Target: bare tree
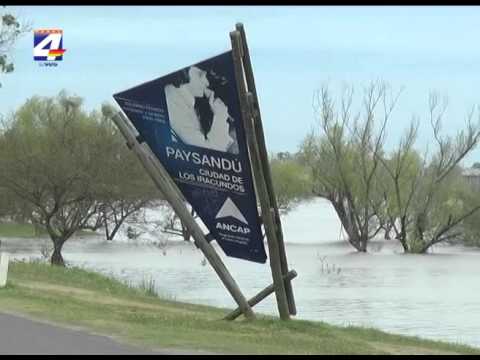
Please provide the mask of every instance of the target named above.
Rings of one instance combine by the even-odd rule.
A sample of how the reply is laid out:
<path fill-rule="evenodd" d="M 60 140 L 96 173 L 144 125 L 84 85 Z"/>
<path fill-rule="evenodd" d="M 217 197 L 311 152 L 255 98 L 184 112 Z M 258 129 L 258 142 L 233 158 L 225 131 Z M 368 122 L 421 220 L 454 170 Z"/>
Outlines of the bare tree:
<path fill-rule="evenodd" d="M 167 205 L 168 207 L 167 213 L 164 221 L 162 225 L 162 232 L 169 234 L 178 236 L 182 237 L 184 241 L 190 241 L 192 236 L 192 235 L 185 225 L 180 219 L 169 205 Z M 194 219 L 198 217 L 192 206 L 190 212 Z"/>
<path fill-rule="evenodd" d="M 442 122 L 447 106 L 447 102 L 440 103 L 438 95 L 431 94 L 429 101 L 429 119 L 433 134 L 435 150 L 432 157 L 428 160 L 428 150 L 423 158 L 413 149 L 417 138 L 418 122 L 413 122 L 389 160 L 378 156 L 386 172 L 388 181 L 383 184 L 383 194 L 388 205 L 379 214 L 390 223 L 405 252 L 426 253 L 431 246 L 441 242 L 453 240 L 463 236 L 462 222 L 477 212 L 480 208 L 478 200 L 473 202 L 469 201 L 470 195 L 460 193 L 466 188 L 460 173 L 459 163 L 477 146 L 480 139 L 480 122 L 475 124 L 473 120 L 473 110 L 468 114 L 466 129 L 459 131 L 455 137 L 441 135 Z"/>
<path fill-rule="evenodd" d="M 320 125 L 321 135 L 317 135 L 313 132 L 307 137 L 302 146 L 303 159 L 311 168 L 314 184 L 314 194 L 330 201 L 334 208 L 348 236 L 348 240 L 359 252 L 366 252 L 368 241 L 378 235 L 385 226 L 382 222 L 383 217 L 377 217 L 377 210 L 385 200 L 377 191 L 379 178 L 379 157 L 383 155 L 383 148 L 388 120 L 392 112 L 399 95 L 393 97 L 384 83 L 373 83 L 365 90 L 363 96 L 363 112 L 354 114 L 352 110 L 353 89 L 345 89 L 341 98 L 338 110 L 327 88 L 323 87 L 314 98 L 314 110 Z M 380 121 L 376 120 L 381 107 Z"/>
<path fill-rule="evenodd" d="M 418 130 L 418 122 L 412 122 L 409 128 L 400 141 L 398 150 L 394 151 L 390 159 L 386 159 L 385 156 L 378 156 L 378 160 L 382 163 L 382 175 L 384 181 L 378 182 L 379 188 L 377 189 L 382 195 L 385 201 L 376 210 L 378 217 L 383 219 L 388 235 L 393 231 L 395 239 L 399 240 L 405 250 L 408 251 L 407 235 L 406 230 L 414 222 L 409 209 L 414 206 L 415 196 L 418 191 L 422 177 L 423 177 L 424 162 L 417 152 L 413 149 Z"/>

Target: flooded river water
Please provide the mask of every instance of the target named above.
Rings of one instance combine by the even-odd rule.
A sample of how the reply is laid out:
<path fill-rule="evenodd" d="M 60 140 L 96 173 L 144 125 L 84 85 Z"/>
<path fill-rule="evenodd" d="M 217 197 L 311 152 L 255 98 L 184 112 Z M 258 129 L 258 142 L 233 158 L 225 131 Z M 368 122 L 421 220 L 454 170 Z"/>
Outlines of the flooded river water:
<path fill-rule="evenodd" d="M 416 335 L 433 339 L 464 343 L 480 347 L 480 251 L 456 246 L 437 246 L 430 255 L 404 255 L 395 241 L 380 241 L 372 243 L 369 254 L 359 254 L 341 237 L 339 222 L 330 206 L 321 199 L 300 206 L 283 218 L 283 222 L 289 265 L 299 273 L 293 284 L 298 312 L 297 318 L 319 320 L 340 325 L 363 325 L 401 334 Z M 210 266 L 203 261 L 204 257 L 194 245 L 180 241 L 171 241 L 162 249 L 148 242 L 119 240 L 107 242 L 100 236 L 70 239 L 64 247 L 64 257 L 68 263 L 95 270 L 137 284 L 146 279 L 153 278 L 159 294 L 181 301 L 234 308 L 235 304 Z M 219 251 L 246 296 L 251 297 L 272 282 L 268 264 L 258 264 L 226 257 Z M 15 258 L 38 256 L 41 241 L 32 239 L 3 239 L 2 250 L 10 252 Z M 255 311 L 270 314 L 277 314 L 274 298 L 270 297 L 255 307 Z"/>

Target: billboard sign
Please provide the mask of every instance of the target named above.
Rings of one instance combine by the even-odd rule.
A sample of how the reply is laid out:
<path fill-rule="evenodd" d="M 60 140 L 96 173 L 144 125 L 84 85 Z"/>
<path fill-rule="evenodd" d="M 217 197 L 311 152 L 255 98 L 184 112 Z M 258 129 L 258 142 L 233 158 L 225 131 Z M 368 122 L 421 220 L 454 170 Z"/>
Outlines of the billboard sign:
<path fill-rule="evenodd" d="M 216 240 L 224 252 L 229 256 L 262 263 L 266 262 L 266 254 L 264 246 L 245 135 L 241 114 L 231 50 L 222 54 L 114 95 L 116 101 L 173 179 L 183 194 L 210 232 L 208 238 Z"/>

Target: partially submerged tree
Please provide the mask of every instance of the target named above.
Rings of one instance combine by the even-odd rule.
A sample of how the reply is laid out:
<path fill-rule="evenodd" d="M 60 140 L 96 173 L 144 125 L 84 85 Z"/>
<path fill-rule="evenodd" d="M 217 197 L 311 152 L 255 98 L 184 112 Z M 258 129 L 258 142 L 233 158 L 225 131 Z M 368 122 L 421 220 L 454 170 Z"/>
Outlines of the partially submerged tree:
<path fill-rule="evenodd" d="M 192 237 L 191 233 L 186 226 L 180 219 L 170 205 L 166 204 L 166 213 L 164 217 L 164 221 L 162 223 L 161 229 L 164 233 L 181 237 L 185 241 L 190 241 Z M 199 217 L 191 206 L 190 213 L 194 219 Z"/>
<path fill-rule="evenodd" d="M 11 191 L 21 201 L 29 206 L 29 216 L 32 222 L 44 228 L 50 236 L 54 246 L 51 263 L 57 265 L 65 265 L 61 252 L 64 244 L 76 231 L 83 229 L 97 229 L 103 217 L 98 215 L 107 213 L 105 204 L 110 204 L 114 207 L 125 199 L 130 200 L 137 197 L 145 183 L 143 169 L 131 173 L 134 162 L 130 162 L 133 156 L 115 143 L 118 138 L 98 112 L 87 113 L 81 109 L 81 99 L 61 92 L 56 98 L 32 97 L 7 120 L 0 138 L 0 183 Z"/>
<path fill-rule="evenodd" d="M 382 165 L 380 170 L 382 175 L 382 180 L 377 183 L 379 189 L 376 189 L 383 198 L 384 202 L 378 204 L 375 211 L 385 226 L 386 233 L 385 238 L 390 239 L 393 233 L 394 238 L 400 241 L 405 250 L 408 248 L 406 241 L 406 234 L 403 230 L 410 226 L 413 220 L 407 210 L 414 205 L 416 192 L 418 192 L 421 180 L 424 175 L 423 170 L 425 166 L 423 159 L 413 147 L 417 136 L 418 126 L 417 122 L 412 122 L 406 133 L 400 141 L 398 149 L 394 151 L 388 159 L 384 156 L 377 156 Z"/>
<path fill-rule="evenodd" d="M 477 145 L 480 140 L 480 124 L 473 121 L 473 110 L 468 116 L 466 129 L 459 131 L 455 137 L 441 135 L 441 126 L 446 107 L 446 102 L 441 106 L 437 95 L 431 94 L 429 104 L 430 112 L 429 116 L 433 134 L 435 148 L 430 160 L 427 153 L 422 157 L 413 149 L 417 139 L 417 124 L 412 124 L 389 159 L 379 157 L 388 179 L 382 186 L 387 205 L 384 210 L 379 212 L 391 225 L 405 252 L 424 253 L 433 245 L 447 241 L 452 241 L 464 237 L 463 223 L 480 210 L 480 203 L 467 186 L 461 174 L 460 163 Z"/>
<path fill-rule="evenodd" d="M 463 231 L 463 237 L 458 241 L 467 246 L 480 246 L 480 211 L 478 211 L 468 217 L 463 221 L 462 227 Z M 467 189 L 469 195 L 466 201 L 479 204 L 480 202 L 480 193 L 477 189 L 472 192 L 469 186 Z"/>
<path fill-rule="evenodd" d="M 378 182 L 381 181 L 379 159 L 383 154 L 386 124 L 398 97 L 389 97 L 387 85 L 379 83 L 370 85 L 363 94 L 363 112 L 352 113 L 353 89 L 346 89 L 337 107 L 327 87 L 323 87 L 314 97 L 314 110 L 319 123 L 320 135 L 313 132 L 306 138 L 301 147 L 302 160 L 308 165 L 312 173 L 314 194 L 328 200 L 333 206 L 348 236 L 348 240 L 359 252 L 366 252 L 368 241 L 375 237 L 385 226 L 383 218 L 377 216 L 377 210 L 385 200 L 378 192 Z"/>
<path fill-rule="evenodd" d="M 122 136 L 112 120 L 116 110 L 111 106 L 105 103 L 98 117 L 100 120 L 98 134 L 104 140 L 99 144 L 102 150 L 104 162 L 102 166 L 104 175 L 103 180 L 104 187 L 101 192 L 99 212 L 95 215 L 95 228 L 103 227 L 107 240 L 113 240 L 118 231 L 126 219 L 154 203 L 159 197 L 159 193 L 152 181 L 134 154 L 128 149 Z"/>
<path fill-rule="evenodd" d="M 473 111 L 468 115 L 467 126 L 454 137 L 441 135 L 442 119 L 446 109 L 446 103 L 441 106 L 437 95 L 430 96 L 430 123 L 433 131 L 434 147 L 433 156 L 421 155 L 415 148 L 419 123 L 413 121 L 395 150 L 387 157 L 383 148 L 388 120 L 399 95 L 387 99 L 386 86 L 377 84 L 369 87 L 364 95 L 364 116 L 351 114 L 351 92 L 343 95 L 338 110 L 325 87 L 317 96 L 317 116 L 320 120 L 321 135 L 310 134 L 302 144 L 303 160 L 310 166 L 314 182 L 314 192 L 332 203 L 348 236 L 349 242 L 359 251 L 366 251 L 368 241 L 383 231 L 387 239 L 392 235 L 400 242 L 405 252 L 424 253 L 434 244 L 466 238 L 472 228 L 471 223 L 480 210 L 479 198 L 472 195 L 461 175 L 460 163 L 477 145 L 480 140 L 480 122 L 473 122 Z M 382 107 L 381 121 L 376 121 L 376 107 Z"/>
<path fill-rule="evenodd" d="M 88 227 L 89 222 L 98 210 L 97 195 L 96 191 L 101 180 L 101 171 L 96 160 L 102 155 L 98 151 L 98 139 L 96 135 L 95 121 L 80 109 L 81 99 L 61 94 L 57 99 L 35 97 L 30 99 L 13 115 L 4 132 L 0 150 L 0 162 L 2 170 L 0 181 L 20 198 L 31 205 L 31 218 L 33 223 L 42 225 L 49 234 L 54 246 L 51 262 L 56 265 L 65 265 L 61 252 L 64 243 L 78 230 Z"/>

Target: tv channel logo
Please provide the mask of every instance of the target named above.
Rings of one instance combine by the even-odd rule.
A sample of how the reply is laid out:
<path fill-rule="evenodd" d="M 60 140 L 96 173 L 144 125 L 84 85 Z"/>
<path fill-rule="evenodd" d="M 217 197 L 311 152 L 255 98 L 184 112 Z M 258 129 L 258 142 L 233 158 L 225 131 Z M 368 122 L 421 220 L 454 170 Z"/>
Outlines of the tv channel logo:
<path fill-rule="evenodd" d="M 40 30 L 34 30 L 34 42 L 33 53 L 35 61 L 46 62 L 57 65 L 55 62 L 63 60 L 63 55 L 67 49 L 63 49 L 63 30 L 57 29 L 42 29 Z"/>

